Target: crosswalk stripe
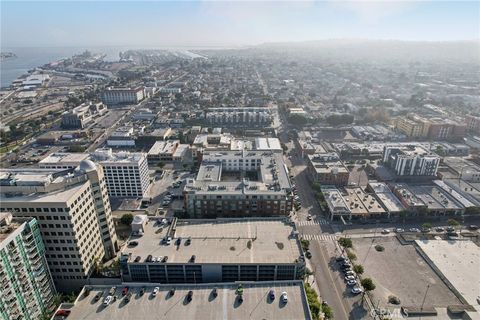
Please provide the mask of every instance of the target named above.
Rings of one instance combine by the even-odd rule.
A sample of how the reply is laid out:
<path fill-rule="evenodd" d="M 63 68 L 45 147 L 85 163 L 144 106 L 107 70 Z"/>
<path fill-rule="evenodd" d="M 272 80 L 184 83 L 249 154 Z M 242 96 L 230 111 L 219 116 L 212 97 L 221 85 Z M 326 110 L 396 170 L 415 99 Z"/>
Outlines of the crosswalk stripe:
<path fill-rule="evenodd" d="M 314 235 L 308 234 L 304 234 L 306 235 L 301 235 L 302 238 L 306 240 L 314 240 L 325 241 L 336 240 L 336 236 L 335 235 L 325 234 L 318 234 Z"/>
<path fill-rule="evenodd" d="M 320 219 L 320 220 L 300 221 L 298 221 L 297 224 L 299 226 L 316 225 L 324 225 L 328 224 L 328 221 L 324 219 Z"/>

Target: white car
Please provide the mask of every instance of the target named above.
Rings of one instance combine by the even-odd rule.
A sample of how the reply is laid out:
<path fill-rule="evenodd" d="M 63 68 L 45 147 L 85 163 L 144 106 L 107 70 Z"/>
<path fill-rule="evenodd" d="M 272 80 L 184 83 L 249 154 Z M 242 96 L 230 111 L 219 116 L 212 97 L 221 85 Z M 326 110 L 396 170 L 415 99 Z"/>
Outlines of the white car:
<path fill-rule="evenodd" d="M 288 297 L 287 292 L 283 291 L 285 292 L 282 292 L 281 297 L 281 301 L 285 303 L 288 302 Z"/>
<path fill-rule="evenodd" d="M 104 300 L 103 304 L 105 307 L 109 305 L 113 300 L 113 297 L 110 295 L 108 295 Z"/>
<path fill-rule="evenodd" d="M 159 287 L 155 287 L 153 290 L 152 294 L 155 298 L 156 296 L 159 291 Z"/>
<path fill-rule="evenodd" d="M 353 286 L 357 284 L 357 281 L 355 280 L 348 280 L 347 283 L 348 286 Z"/>
<path fill-rule="evenodd" d="M 346 281 L 355 280 L 355 277 L 351 275 L 347 275 L 346 277 L 345 275 L 345 279 Z"/>
<path fill-rule="evenodd" d="M 355 277 L 355 272 L 350 270 L 346 272 L 345 275 L 347 276 L 351 276 Z"/>
<path fill-rule="evenodd" d="M 354 294 L 358 294 L 363 292 L 363 290 L 359 287 L 356 287 L 352 288 L 351 292 Z"/>
<path fill-rule="evenodd" d="M 382 232 L 384 234 L 389 234 L 390 232 L 390 230 L 388 229 L 383 229 Z"/>
<path fill-rule="evenodd" d="M 169 235 L 169 237 L 167 237 L 166 241 L 166 245 L 170 245 L 172 239 Z"/>
<path fill-rule="evenodd" d="M 152 257 L 151 263 L 152 262 L 157 262 L 157 257 Z"/>

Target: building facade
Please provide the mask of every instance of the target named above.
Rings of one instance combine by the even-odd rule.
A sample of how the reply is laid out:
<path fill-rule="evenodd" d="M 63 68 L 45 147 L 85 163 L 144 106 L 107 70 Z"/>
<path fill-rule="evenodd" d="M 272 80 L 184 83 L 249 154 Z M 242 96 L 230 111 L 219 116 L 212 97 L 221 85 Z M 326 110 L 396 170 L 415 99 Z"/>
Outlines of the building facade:
<path fill-rule="evenodd" d="M 307 169 L 312 182 L 317 182 L 325 185 L 346 186 L 348 183 L 350 172 L 341 161 L 331 159 L 338 159 L 338 155 L 335 157 L 323 157 L 320 155 L 307 155 Z"/>
<path fill-rule="evenodd" d="M 131 104 L 137 104 L 145 98 L 145 93 L 143 87 L 131 88 L 120 88 L 108 87 L 102 94 L 102 102 L 108 105 Z"/>
<path fill-rule="evenodd" d="M 106 183 L 102 168 L 89 160 L 81 161 L 79 168 L 60 171 L 56 170 L 32 169 L 0 170 L 0 210 L 11 212 L 16 216 L 25 217 L 35 217 L 38 221 L 41 233 L 45 243 L 45 255 L 49 264 L 53 279 L 58 290 L 68 292 L 77 289 L 86 283 L 87 278 L 94 272 L 96 261 L 114 257 L 118 249 L 117 237 L 115 232 Z"/>
<path fill-rule="evenodd" d="M 136 153 L 124 152 L 112 153 L 112 149 L 100 149 L 92 153 L 92 158 L 102 166 L 105 174 L 106 182 L 109 196 L 117 198 L 132 198 L 143 197 L 147 194 L 150 181 L 146 153 Z"/>
<path fill-rule="evenodd" d="M 188 179 L 184 191 L 185 208 L 191 216 L 213 217 L 220 216 L 234 217 L 253 216 L 277 216 L 288 215 L 292 209 L 293 198 L 291 185 L 289 179 L 288 169 L 284 162 L 282 154 L 274 152 L 266 152 L 241 150 L 241 151 L 204 152 L 202 162 L 196 179 Z"/>
<path fill-rule="evenodd" d="M 54 296 L 56 291 L 45 256 L 45 249 L 37 221 L 33 218 L 23 218 L 13 217 L 11 213 L 3 212 L 0 215 L 0 282 L 1 286 L 0 303 L 0 314 L 3 319 L 17 319 L 36 320 L 47 314 L 53 305 Z"/>
<path fill-rule="evenodd" d="M 391 169 L 392 169 L 397 176 L 436 176 L 439 164 L 440 164 L 440 157 L 427 151 L 423 148 L 418 146 L 410 146 L 397 147 L 390 147 L 388 146 L 384 147 L 383 158 L 383 163 Z"/>

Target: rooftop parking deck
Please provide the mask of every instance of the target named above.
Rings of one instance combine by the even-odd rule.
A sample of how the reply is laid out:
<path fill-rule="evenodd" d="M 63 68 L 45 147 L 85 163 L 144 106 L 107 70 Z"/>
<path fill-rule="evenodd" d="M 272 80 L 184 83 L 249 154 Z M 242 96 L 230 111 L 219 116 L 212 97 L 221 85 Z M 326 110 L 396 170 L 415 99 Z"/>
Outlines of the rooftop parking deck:
<path fill-rule="evenodd" d="M 111 286 L 93 286 L 88 296 L 84 295 L 83 289 L 74 305 L 70 310 L 69 320 L 82 320 L 141 319 L 170 319 L 174 320 L 183 319 L 233 319 L 237 320 L 248 319 L 311 319 L 302 281 L 282 282 L 243 283 L 243 302 L 239 302 L 237 292 L 238 284 L 230 283 L 225 284 L 175 285 L 175 292 L 173 296 L 168 293 L 172 285 L 158 285 L 159 291 L 156 296 L 152 295 L 154 284 L 145 287 L 145 293 L 140 295 L 141 285 L 129 285 L 129 290 L 132 294 L 130 301 L 126 302 L 121 292 L 124 287 L 119 285 L 115 293 L 117 300 L 104 307 L 103 302 Z M 288 303 L 283 302 L 280 298 L 282 292 L 287 292 Z M 276 294 L 273 302 L 267 295 L 272 288 Z M 187 295 L 190 290 L 193 292 L 192 299 L 188 302 Z M 94 298 L 100 292 L 102 297 L 98 301 L 94 301 Z M 217 288 L 217 297 L 212 294 L 213 288 Z"/>
<path fill-rule="evenodd" d="M 219 219 L 198 221 L 190 220 L 185 220 L 177 222 L 175 235 L 168 246 L 163 240 L 167 235 L 168 227 L 151 221 L 145 226 L 145 233 L 141 236 L 131 236 L 130 241 L 137 241 L 138 245 L 125 247 L 123 254 L 131 254 L 129 262 L 133 262 L 138 255 L 142 264 L 150 254 L 154 257 L 168 257 L 167 263 L 189 263 L 192 255 L 196 256 L 195 263 L 292 263 L 301 256 L 300 246 L 294 232 L 294 226 L 282 219 L 260 220 L 247 220 Z M 191 243 L 187 244 L 186 239 L 191 238 Z"/>

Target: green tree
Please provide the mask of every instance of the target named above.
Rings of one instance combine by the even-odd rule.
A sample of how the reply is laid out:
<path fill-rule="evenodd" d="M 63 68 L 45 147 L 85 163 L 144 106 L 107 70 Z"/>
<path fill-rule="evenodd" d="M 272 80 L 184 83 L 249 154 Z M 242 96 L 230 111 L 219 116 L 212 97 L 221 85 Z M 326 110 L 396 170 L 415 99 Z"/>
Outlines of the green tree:
<path fill-rule="evenodd" d="M 422 225 L 422 229 L 430 229 L 432 228 L 432 224 L 430 223 L 423 223 Z"/>
<path fill-rule="evenodd" d="M 160 168 L 162 168 L 166 165 L 165 164 L 164 162 L 160 162 L 156 165 Z"/>
<path fill-rule="evenodd" d="M 333 310 L 329 305 L 325 304 L 322 305 L 322 309 L 321 311 L 323 312 L 326 319 L 333 319 Z"/>
<path fill-rule="evenodd" d="M 342 247 L 347 248 L 352 248 L 353 246 L 352 240 L 349 238 L 339 238 L 338 242 Z"/>
<path fill-rule="evenodd" d="M 362 286 L 365 290 L 367 292 L 375 290 L 376 286 L 373 282 L 371 278 L 365 278 L 361 280 L 361 284 Z"/>
<path fill-rule="evenodd" d="M 356 260 L 357 258 L 357 257 L 354 253 L 349 251 L 347 254 L 348 259 L 352 261 Z"/>
<path fill-rule="evenodd" d="M 127 213 L 121 216 L 123 217 L 120 218 L 120 222 L 125 225 L 129 225 L 128 226 L 132 223 L 133 219 L 133 215 L 129 213 Z"/>
<path fill-rule="evenodd" d="M 297 114 L 294 114 L 288 117 L 288 122 L 293 125 L 300 127 L 305 125 L 308 123 L 308 119 L 305 116 Z"/>
<path fill-rule="evenodd" d="M 357 264 L 353 266 L 353 269 L 355 273 L 359 274 L 363 274 L 364 272 L 364 267 L 362 265 L 358 264 Z"/>
<path fill-rule="evenodd" d="M 457 220 L 453 219 L 448 219 L 447 223 L 449 226 L 456 227 L 460 225 L 460 224 Z"/>

